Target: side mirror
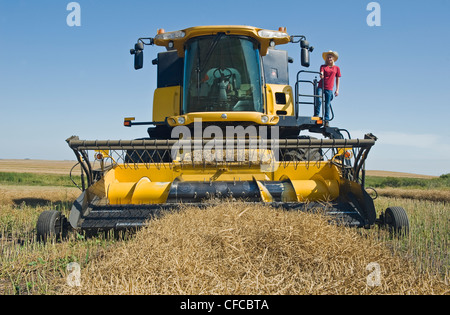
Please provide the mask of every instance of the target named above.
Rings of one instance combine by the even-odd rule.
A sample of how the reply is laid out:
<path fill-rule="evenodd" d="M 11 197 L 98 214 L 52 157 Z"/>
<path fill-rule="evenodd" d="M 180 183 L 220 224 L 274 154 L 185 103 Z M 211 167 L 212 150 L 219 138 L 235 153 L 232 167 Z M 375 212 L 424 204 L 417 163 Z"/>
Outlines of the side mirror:
<path fill-rule="evenodd" d="M 308 49 L 309 47 L 309 42 L 306 40 L 301 40 L 300 43 L 301 48 L 305 48 Z"/>
<path fill-rule="evenodd" d="M 136 45 L 135 43 L 135 48 L 130 50 L 130 54 L 134 55 L 134 66 L 135 70 L 138 70 L 143 68 L 143 63 L 144 59 L 143 56 L 144 44 L 140 42 L 139 41 Z"/>
<path fill-rule="evenodd" d="M 300 41 L 301 51 L 301 62 L 302 66 L 307 67 L 311 66 L 310 65 L 310 61 L 309 52 L 312 52 L 314 49 L 314 47 L 310 47 L 309 44 L 310 43 L 306 40 L 302 40 Z"/>
<path fill-rule="evenodd" d="M 309 51 L 307 48 L 301 48 L 301 65 L 305 67 L 309 67 L 310 66 L 310 62 Z"/>

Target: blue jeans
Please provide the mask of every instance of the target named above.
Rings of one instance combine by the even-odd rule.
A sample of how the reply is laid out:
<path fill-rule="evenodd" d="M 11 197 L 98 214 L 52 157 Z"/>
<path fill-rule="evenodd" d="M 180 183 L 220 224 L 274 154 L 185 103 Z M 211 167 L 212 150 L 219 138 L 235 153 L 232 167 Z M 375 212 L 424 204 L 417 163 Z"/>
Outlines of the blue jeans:
<path fill-rule="evenodd" d="M 326 121 L 330 121 L 330 108 L 331 102 L 333 99 L 333 91 L 331 90 L 324 90 L 325 108 L 325 115 L 323 119 Z M 314 116 L 320 116 L 321 108 L 321 96 L 320 98 L 316 98 L 316 100 L 314 108 Z M 322 88 L 318 88 L 317 90 L 317 94 L 315 95 L 322 95 Z"/>

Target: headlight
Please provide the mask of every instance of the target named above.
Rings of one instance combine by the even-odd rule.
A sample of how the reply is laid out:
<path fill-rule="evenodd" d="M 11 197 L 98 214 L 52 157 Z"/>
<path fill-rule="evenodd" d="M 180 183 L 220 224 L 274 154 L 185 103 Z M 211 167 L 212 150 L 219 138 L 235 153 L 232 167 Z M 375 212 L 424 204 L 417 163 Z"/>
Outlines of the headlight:
<path fill-rule="evenodd" d="M 185 32 L 183 31 L 176 31 L 172 32 L 162 33 L 155 36 L 155 40 L 170 40 L 184 38 L 185 36 Z"/>
<path fill-rule="evenodd" d="M 178 124 L 182 125 L 185 124 L 185 118 L 183 117 L 178 117 L 177 120 Z"/>
<path fill-rule="evenodd" d="M 280 38 L 289 37 L 289 35 L 287 33 L 278 31 L 265 30 L 261 30 L 257 32 L 260 37 L 267 38 Z"/>
<path fill-rule="evenodd" d="M 261 117 L 262 124 L 263 123 L 265 124 L 268 123 L 269 119 L 269 117 L 264 115 L 264 116 Z"/>

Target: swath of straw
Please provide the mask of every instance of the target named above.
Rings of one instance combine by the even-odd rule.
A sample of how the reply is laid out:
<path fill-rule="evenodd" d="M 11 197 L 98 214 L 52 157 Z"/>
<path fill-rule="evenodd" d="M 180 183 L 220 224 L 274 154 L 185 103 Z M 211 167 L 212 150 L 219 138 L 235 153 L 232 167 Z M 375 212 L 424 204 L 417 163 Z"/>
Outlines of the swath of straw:
<path fill-rule="evenodd" d="M 224 203 L 219 205 L 212 205 L 206 209 L 187 208 L 180 212 L 169 214 L 159 220 L 149 222 L 148 226 L 137 233 L 133 239 L 119 243 L 81 271 L 81 286 L 74 289 L 62 284 L 64 294 L 246 294 L 254 295 L 270 294 L 445 294 L 449 287 L 431 275 L 419 274 L 408 261 L 392 254 L 386 247 L 370 238 L 364 238 L 354 229 L 339 227 L 328 223 L 327 219 L 315 214 L 300 212 L 289 212 L 260 205 L 249 205 L 241 203 Z M 372 261 L 380 265 L 380 286 L 368 286 L 367 278 L 372 271 L 365 269 Z"/>

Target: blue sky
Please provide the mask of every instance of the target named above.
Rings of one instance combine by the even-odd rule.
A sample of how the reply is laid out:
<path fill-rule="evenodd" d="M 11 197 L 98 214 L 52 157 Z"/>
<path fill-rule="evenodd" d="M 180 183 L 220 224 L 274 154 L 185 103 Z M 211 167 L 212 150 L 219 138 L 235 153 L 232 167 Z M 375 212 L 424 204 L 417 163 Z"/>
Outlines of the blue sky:
<path fill-rule="evenodd" d="M 450 173 L 450 145 L 449 134 L 450 102 L 446 95 L 450 81 L 450 35 L 450 0 L 410 1 L 403 0 L 377 1 L 381 8 L 381 26 L 369 27 L 366 21 L 368 0 L 312 1 L 249 1 L 245 0 L 209 1 L 133 1 L 79 0 L 81 11 L 81 27 L 70 27 L 66 24 L 68 0 L 0 0 L 0 159 L 36 159 L 71 160 L 75 157 L 65 142 L 66 138 L 76 134 L 83 139 L 130 139 L 146 136 L 146 127 L 125 128 L 122 124 L 124 117 L 134 116 L 139 122 L 151 120 L 153 92 L 156 86 L 156 69 L 150 62 L 162 48 L 158 47 L 145 47 L 145 69 L 138 71 L 133 70 L 133 59 L 129 52 L 138 37 L 154 37 L 158 28 L 172 31 L 198 25 L 248 25 L 271 29 L 286 26 L 289 34 L 304 34 L 315 49 L 311 56 L 311 70 L 318 70 L 322 62 L 321 53 L 331 49 L 340 52 L 338 63 L 342 72 L 341 95 L 332 102 L 336 117 L 331 124 L 349 130 L 355 138 L 371 132 L 380 138 L 368 158 L 367 169 L 409 172 L 432 175 Z M 299 68 L 299 51 L 297 43 L 283 47 L 295 61 L 290 71 L 293 79 Z"/>

